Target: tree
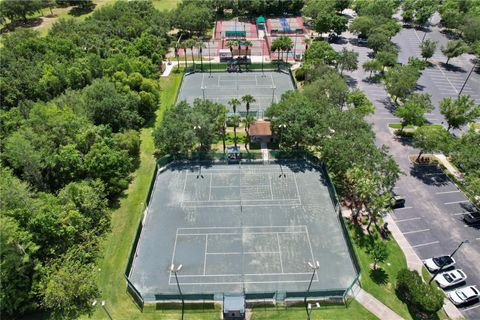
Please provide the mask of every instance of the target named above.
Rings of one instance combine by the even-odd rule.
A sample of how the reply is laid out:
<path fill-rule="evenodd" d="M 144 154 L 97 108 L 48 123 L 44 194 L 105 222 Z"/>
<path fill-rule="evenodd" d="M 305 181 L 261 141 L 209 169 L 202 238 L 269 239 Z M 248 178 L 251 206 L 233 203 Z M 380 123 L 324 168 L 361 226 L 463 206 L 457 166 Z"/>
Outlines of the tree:
<path fill-rule="evenodd" d="M 383 241 L 375 241 L 369 250 L 369 253 L 374 262 L 373 269 L 374 270 L 378 269 L 377 268 L 377 264 L 383 262 L 388 258 L 389 254 L 388 248 L 386 243 Z"/>
<path fill-rule="evenodd" d="M 251 115 L 247 114 L 247 115 L 244 120 L 245 130 L 246 136 L 245 145 L 245 149 L 248 149 L 247 146 L 250 140 L 249 131 L 250 125 L 254 123 L 255 122 L 255 118 Z"/>
<path fill-rule="evenodd" d="M 310 47 L 306 51 L 304 55 L 304 60 L 310 62 L 317 63 L 321 62 L 330 65 L 335 65 L 338 60 L 338 54 L 332 46 L 328 42 L 322 41 L 313 41 Z"/>
<path fill-rule="evenodd" d="M 214 16 L 212 10 L 206 6 L 192 2 L 185 2 L 187 3 L 178 6 L 175 13 L 175 26 L 182 30 L 195 34 L 203 34 L 210 26 L 214 20 Z"/>
<path fill-rule="evenodd" d="M 42 4 L 40 0 L 21 1 L 13 0 L 6 0 L 1 2 L 0 3 L 0 11 L 2 15 L 6 17 L 12 21 L 15 21 L 21 18 L 25 24 L 28 21 L 27 16 L 32 14 L 38 11 L 42 8 Z"/>
<path fill-rule="evenodd" d="M 420 74 L 418 69 L 414 67 L 407 65 L 400 65 L 402 66 L 397 66 L 389 70 L 386 76 L 385 82 L 386 88 L 389 94 L 395 97 L 394 103 L 397 103 L 397 98 L 404 99 L 413 92 Z"/>
<path fill-rule="evenodd" d="M 460 27 L 461 30 L 463 34 L 463 39 L 464 39 L 469 43 L 475 43 L 475 42 L 480 40 L 480 17 L 472 12 L 472 13 L 468 15 L 465 19 L 465 21 Z"/>
<path fill-rule="evenodd" d="M 291 39 L 291 38 L 284 36 L 282 36 L 282 47 L 281 47 L 284 52 L 286 52 L 286 62 L 288 62 L 288 55 L 290 51 L 291 51 L 294 45 L 292 40 Z"/>
<path fill-rule="evenodd" d="M 194 47 L 197 45 L 197 41 L 196 41 L 193 39 L 189 39 L 185 40 L 185 46 L 186 48 L 190 48 L 191 52 L 192 61 L 195 66 L 195 63 L 193 51 Z M 186 50 L 185 53 L 186 55 Z"/>
<path fill-rule="evenodd" d="M 188 47 L 188 43 L 185 41 L 181 41 L 179 44 L 179 46 L 182 50 L 183 48 L 184 56 L 184 63 L 185 63 L 184 65 L 186 69 L 187 66 L 187 51 L 186 51 Z"/>
<path fill-rule="evenodd" d="M 432 153 L 448 149 L 451 142 L 451 138 L 447 130 L 442 127 L 432 126 L 422 126 L 415 130 L 413 137 L 413 146 L 416 148 L 421 150 L 416 160 L 418 162 L 422 154 L 428 152 Z"/>
<path fill-rule="evenodd" d="M 402 119 L 401 126 L 401 131 L 403 131 L 404 127 L 410 125 L 419 126 L 423 126 L 426 121 L 424 114 L 431 111 L 435 109 L 431 102 L 429 94 L 413 94 L 408 97 L 406 102 L 401 106 L 396 109 L 395 115 Z"/>
<path fill-rule="evenodd" d="M 454 129 L 458 129 L 462 126 L 467 124 L 473 121 L 480 116 L 480 105 L 475 105 L 475 101 L 468 96 L 462 94 L 458 99 L 454 100 L 450 97 L 445 98 L 440 101 L 440 112 L 445 118 L 448 124 L 448 131 L 453 128 Z"/>
<path fill-rule="evenodd" d="M 347 99 L 348 104 L 352 104 L 354 108 L 364 115 L 374 113 L 375 109 L 373 104 L 368 98 L 365 94 L 365 93 L 358 89 L 355 89 L 349 93 Z"/>
<path fill-rule="evenodd" d="M 420 43 L 421 54 L 422 56 L 425 60 L 426 61 L 434 55 L 437 45 L 437 41 L 427 39 Z"/>
<path fill-rule="evenodd" d="M 281 51 L 283 46 L 283 42 L 281 38 L 280 37 L 275 39 L 274 39 L 270 48 L 273 54 L 273 52 L 277 52 L 277 56 L 278 70 L 280 69 L 280 51 Z"/>
<path fill-rule="evenodd" d="M 348 50 L 344 47 L 338 57 L 338 66 L 340 69 L 340 74 L 344 74 L 343 73 L 344 70 L 351 71 L 355 71 L 358 67 L 358 53 L 352 50 Z"/>
<path fill-rule="evenodd" d="M 326 10 L 321 10 L 315 19 L 314 25 L 315 31 L 319 32 L 320 34 L 324 33 L 335 32 L 336 34 L 340 34 L 347 29 L 347 24 L 348 20 L 344 17 L 333 12 Z"/>
<path fill-rule="evenodd" d="M 423 313 L 427 313 L 421 318 L 428 318 L 429 315 L 433 315 L 443 307 L 444 294 L 435 286 L 425 283 L 416 270 L 412 271 L 407 269 L 401 269 L 397 275 L 397 280 L 396 291 L 400 300 L 409 305 L 414 310 Z"/>
<path fill-rule="evenodd" d="M 169 109 L 165 112 L 164 119 L 161 125 L 157 125 L 153 133 L 154 137 L 155 147 L 159 150 L 160 154 L 164 155 L 168 154 L 174 156 L 183 155 L 187 154 L 194 146 L 196 142 L 194 128 L 193 130 L 192 107 L 185 101 L 181 101 L 176 105 Z"/>
<path fill-rule="evenodd" d="M 453 40 L 448 42 L 446 47 L 442 47 L 441 51 L 447 58 L 446 64 L 448 65 L 450 58 L 454 58 L 459 56 L 467 51 L 467 49 L 463 41 L 459 40 Z"/>
<path fill-rule="evenodd" d="M 235 150 L 237 147 L 237 128 L 238 128 L 240 124 L 241 118 L 239 115 L 235 114 L 234 114 L 230 116 L 228 121 L 231 125 L 232 124 L 234 131 L 234 144 Z"/>
<path fill-rule="evenodd" d="M 395 50 L 382 50 L 376 54 L 376 58 L 375 59 L 379 61 L 382 67 L 382 71 L 387 67 L 392 67 L 396 65 L 397 64 L 398 52 Z"/>
<path fill-rule="evenodd" d="M 370 48 L 376 53 L 384 48 L 390 44 L 390 39 L 385 33 L 381 32 L 376 32 L 369 35 L 367 42 L 367 46 Z"/>
<path fill-rule="evenodd" d="M 196 99 L 193 104 L 192 117 L 192 122 L 197 128 L 195 131 L 197 139 L 200 144 L 200 151 L 208 151 L 213 143 L 217 142 L 222 128 L 227 110 L 223 105 L 207 100 Z"/>
<path fill-rule="evenodd" d="M 357 34 L 361 37 L 366 38 L 368 37 L 371 31 L 377 24 L 373 19 L 372 17 L 368 16 L 357 16 L 351 23 L 349 28 L 352 33 Z"/>
<path fill-rule="evenodd" d="M 371 59 L 373 60 L 368 60 L 364 62 L 362 66 L 365 71 L 370 72 L 369 78 L 370 77 L 371 77 L 373 72 L 378 72 L 382 70 L 382 64 L 376 59 Z"/>
<path fill-rule="evenodd" d="M 242 99 L 241 97 L 242 102 L 246 103 L 246 107 L 247 117 L 249 114 L 250 108 L 250 104 L 256 102 L 255 98 L 252 95 L 248 94 L 243 96 L 242 95 Z"/>

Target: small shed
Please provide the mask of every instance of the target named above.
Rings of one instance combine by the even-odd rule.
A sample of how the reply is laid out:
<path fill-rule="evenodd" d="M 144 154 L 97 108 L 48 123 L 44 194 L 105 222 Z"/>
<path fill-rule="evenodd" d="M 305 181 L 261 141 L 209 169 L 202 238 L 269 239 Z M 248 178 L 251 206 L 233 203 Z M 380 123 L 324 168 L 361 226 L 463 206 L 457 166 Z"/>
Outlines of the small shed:
<path fill-rule="evenodd" d="M 256 18 L 256 24 L 258 29 L 261 30 L 265 30 L 265 25 L 266 21 L 264 17 L 262 16 L 260 16 Z"/>
<path fill-rule="evenodd" d="M 261 120 L 257 120 L 251 124 L 248 130 L 248 131 L 250 138 L 250 142 L 271 142 L 273 137 L 272 136 L 272 131 L 270 127 L 270 121 Z"/>
<path fill-rule="evenodd" d="M 241 320 L 245 319 L 245 296 L 242 294 L 232 294 L 230 295 L 224 295 L 223 304 L 223 319 L 228 320 Z"/>

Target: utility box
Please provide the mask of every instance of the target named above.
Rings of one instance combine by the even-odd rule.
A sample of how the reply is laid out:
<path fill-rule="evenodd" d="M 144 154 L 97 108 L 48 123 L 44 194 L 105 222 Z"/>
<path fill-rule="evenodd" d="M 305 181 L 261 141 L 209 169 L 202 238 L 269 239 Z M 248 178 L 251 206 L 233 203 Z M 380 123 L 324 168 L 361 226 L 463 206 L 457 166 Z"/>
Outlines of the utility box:
<path fill-rule="evenodd" d="M 242 294 L 232 295 L 224 295 L 223 302 L 223 319 L 228 320 L 245 320 L 245 296 Z"/>

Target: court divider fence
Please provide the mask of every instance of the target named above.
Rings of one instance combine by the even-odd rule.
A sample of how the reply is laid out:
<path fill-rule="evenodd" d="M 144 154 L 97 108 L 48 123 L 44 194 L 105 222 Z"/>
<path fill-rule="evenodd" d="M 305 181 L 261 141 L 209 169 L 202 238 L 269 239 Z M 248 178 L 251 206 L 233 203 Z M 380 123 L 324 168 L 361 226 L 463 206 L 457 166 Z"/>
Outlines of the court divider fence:
<path fill-rule="evenodd" d="M 241 72 L 257 71 L 256 72 L 263 70 L 266 71 L 275 71 L 279 70 L 283 72 L 289 72 L 291 65 L 283 61 L 279 62 L 271 62 L 263 63 L 263 68 L 261 63 L 256 62 L 240 64 L 244 67 Z M 224 62 L 218 63 L 209 63 L 209 61 L 204 61 L 203 66 L 197 61 L 185 67 L 185 74 L 196 72 L 205 72 L 207 73 L 211 71 L 214 72 L 225 72 L 228 68 L 229 64 Z"/>
<path fill-rule="evenodd" d="M 259 164 L 264 164 L 261 152 L 250 152 L 242 153 L 244 157 L 240 160 L 231 160 L 222 152 L 195 152 L 185 155 L 180 155 L 175 157 L 167 155 L 158 159 L 151 179 L 149 189 L 144 201 L 136 233 L 131 248 L 124 274 L 127 285 L 126 289 L 142 312 L 146 312 L 179 309 L 180 296 L 176 294 L 163 294 L 159 293 L 151 296 L 145 297 L 139 292 L 129 278 L 143 226 L 154 187 L 156 178 L 160 171 L 167 167 L 169 163 L 187 161 L 212 162 L 226 164 L 252 163 Z M 348 247 L 349 253 L 357 274 L 348 288 L 335 288 L 324 290 L 316 290 L 309 292 L 307 298 L 319 301 L 324 305 L 336 306 L 341 305 L 348 307 L 348 302 L 355 286 L 359 284 L 359 278 L 361 270 L 360 265 L 341 213 L 340 206 L 335 188 L 322 161 L 313 154 L 306 151 L 295 151 L 287 152 L 270 150 L 269 154 L 272 159 L 267 162 L 268 164 L 286 160 L 296 161 L 300 160 L 307 161 L 316 167 L 320 169 L 325 178 L 331 199 L 337 212 L 343 235 Z M 245 294 L 248 306 L 254 308 L 263 307 L 278 310 L 299 307 L 306 296 L 306 292 L 254 292 Z M 209 312 L 215 311 L 214 303 L 222 300 L 224 292 L 212 294 L 187 294 L 183 295 L 189 310 Z"/>

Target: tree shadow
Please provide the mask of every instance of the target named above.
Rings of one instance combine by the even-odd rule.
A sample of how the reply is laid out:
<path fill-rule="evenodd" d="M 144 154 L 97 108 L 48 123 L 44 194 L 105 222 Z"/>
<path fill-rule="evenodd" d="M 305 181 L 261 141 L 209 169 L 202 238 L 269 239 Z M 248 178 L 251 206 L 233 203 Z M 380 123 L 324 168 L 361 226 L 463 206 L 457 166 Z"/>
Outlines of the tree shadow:
<path fill-rule="evenodd" d="M 96 5 L 97 4 L 92 4 L 92 5 L 84 7 L 77 6 L 72 8 L 69 12 L 68 14 L 72 16 L 77 17 L 87 14 L 91 12 L 95 9 Z"/>
<path fill-rule="evenodd" d="M 356 86 L 358 82 L 358 81 L 349 75 L 343 75 L 346 82 L 349 87 L 356 87 Z"/>
<path fill-rule="evenodd" d="M 436 165 L 424 165 L 414 164 L 410 171 L 411 175 L 424 183 L 424 184 L 436 186 L 444 186 L 450 183 L 448 176 L 439 170 Z"/>
<path fill-rule="evenodd" d="M 370 270 L 370 277 L 376 284 L 380 285 L 384 285 L 388 283 L 389 281 L 389 276 L 384 269 L 378 267 L 375 269 Z"/>
<path fill-rule="evenodd" d="M 7 24 L 2 28 L 0 30 L 0 34 L 1 34 L 14 31 L 17 27 L 28 28 L 32 28 L 40 26 L 43 21 L 43 17 L 40 17 L 36 18 L 29 19 L 25 22 L 26 21 L 14 21 Z"/>
<path fill-rule="evenodd" d="M 439 63 L 445 70 L 449 71 L 462 73 L 466 73 L 467 71 L 464 69 L 458 66 L 453 65 L 449 63 L 450 64 L 443 63 L 445 62 L 441 62 Z"/>

